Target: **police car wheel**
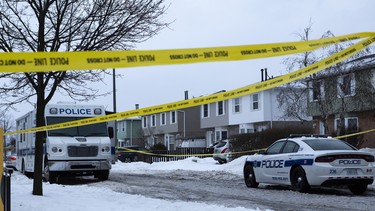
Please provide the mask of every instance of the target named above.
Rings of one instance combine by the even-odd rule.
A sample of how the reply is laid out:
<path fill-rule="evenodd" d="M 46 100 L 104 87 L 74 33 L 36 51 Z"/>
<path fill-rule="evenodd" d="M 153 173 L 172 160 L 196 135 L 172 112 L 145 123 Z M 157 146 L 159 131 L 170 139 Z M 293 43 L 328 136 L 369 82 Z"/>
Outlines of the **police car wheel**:
<path fill-rule="evenodd" d="M 256 180 L 253 167 L 249 165 L 247 165 L 246 167 L 245 165 L 244 172 L 244 177 L 246 186 L 250 188 L 256 188 L 260 185 L 259 184 Z"/>
<path fill-rule="evenodd" d="M 291 185 L 293 189 L 294 190 L 300 192 L 306 192 L 310 190 L 310 186 L 308 183 L 305 172 L 302 167 L 297 167 L 292 170 L 291 179 Z"/>
<path fill-rule="evenodd" d="M 358 184 L 348 185 L 348 187 L 351 192 L 356 195 L 362 195 L 367 189 L 367 184 L 359 184 L 361 183 Z"/>

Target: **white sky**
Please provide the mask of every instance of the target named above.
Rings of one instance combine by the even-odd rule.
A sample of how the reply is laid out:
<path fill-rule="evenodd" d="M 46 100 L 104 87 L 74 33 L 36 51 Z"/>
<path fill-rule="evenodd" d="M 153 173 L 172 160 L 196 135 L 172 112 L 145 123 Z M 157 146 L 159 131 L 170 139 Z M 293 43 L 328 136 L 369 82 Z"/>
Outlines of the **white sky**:
<path fill-rule="evenodd" d="M 374 14 L 375 1 L 371 0 L 282 0 L 232 0 L 167 0 L 170 6 L 163 20 L 168 22 L 174 20 L 169 29 L 165 29 L 153 38 L 137 46 L 137 50 L 188 48 L 256 44 L 295 41 L 300 39 L 294 34 L 301 32 L 312 20 L 313 26 L 312 39 L 318 39 L 325 31 L 330 30 L 336 35 L 341 35 L 369 31 L 375 31 Z M 285 66 L 281 64 L 282 58 L 277 57 L 270 59 L 260 59 L 256 60 L 182 65 L 162 66 L 121 69 L 115 70 L 123 76 L 117 79 L 117 111 L 125 111 L 134 109 L 134 104 L 140 104 L 141 108 L 180 100 L 184 99 L 184 91 L 188 89 L 190 98 L 213 93 L 222 90 L 229 90 L 245 86 L 260 81 L 260 69 L 267 68 L 270 75 L 279 75 L 284 73 Z M 108 110 L 112 110 L 112 96 L 106 96 L 88 104 L 104 104 Z M 15 118 L 32 109 L 31 106 L 19 106 L 20 112 L 12 114 Z M 102 92 L 112 90 L 112 80 L 109 76 L 107 85 L 100 84 Z M 51 102 L 64 101 L 72 101 L 56 96 Z"/>

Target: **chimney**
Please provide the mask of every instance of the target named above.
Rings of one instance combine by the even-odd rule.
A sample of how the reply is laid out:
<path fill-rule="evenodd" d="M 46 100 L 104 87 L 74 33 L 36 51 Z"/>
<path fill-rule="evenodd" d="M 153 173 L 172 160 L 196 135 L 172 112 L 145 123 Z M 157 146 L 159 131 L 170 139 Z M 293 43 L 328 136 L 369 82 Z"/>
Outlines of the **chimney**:
<path fill-rule="evenodd" d="M 188 94 L 188 90 L 187 90 L 183 93 L 185 93 L 185 100 L 188 100 L 189 99 Z"/>
<path fill-rule="evenodd" d="M 135 109 L 138 110 L 139 108 L 139 104 L 135 104 Z"/>
<path fill-rule="evenodd" d="M 261 82 L 265 81 L 264 80 L 264 76 L 263 71 L 265 70 L 261 69 Z"/>

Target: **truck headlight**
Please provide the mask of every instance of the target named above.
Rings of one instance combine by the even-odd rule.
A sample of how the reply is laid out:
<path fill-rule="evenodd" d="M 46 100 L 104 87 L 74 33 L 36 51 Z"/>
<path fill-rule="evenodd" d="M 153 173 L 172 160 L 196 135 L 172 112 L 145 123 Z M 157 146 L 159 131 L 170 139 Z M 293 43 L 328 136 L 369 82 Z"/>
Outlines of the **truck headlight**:
<path fill-rule="evenodd" d="M 109 152 L 110 151 L 110 147 L 108 146 L 107 146 L 103 148 L 102 151 L 103 152 Z"/>
<path fill-rule="evenodd" d="M 52 152 L 56 153 L 58 151 L 57 147 L 52 147 Z"/>

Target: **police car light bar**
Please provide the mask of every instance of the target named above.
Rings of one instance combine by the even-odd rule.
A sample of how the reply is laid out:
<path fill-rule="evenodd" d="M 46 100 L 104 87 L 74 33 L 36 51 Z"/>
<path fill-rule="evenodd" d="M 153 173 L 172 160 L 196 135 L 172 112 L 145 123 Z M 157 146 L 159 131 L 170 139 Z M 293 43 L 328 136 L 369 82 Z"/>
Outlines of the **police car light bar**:
<path fill-rule="evenodd" d="M 306 137 L 310 137 L 321 138 L 326 138 L 330 137 L 328 135 L 314 134 L 290 134 L 289 137 L 290 138 Z"/>

